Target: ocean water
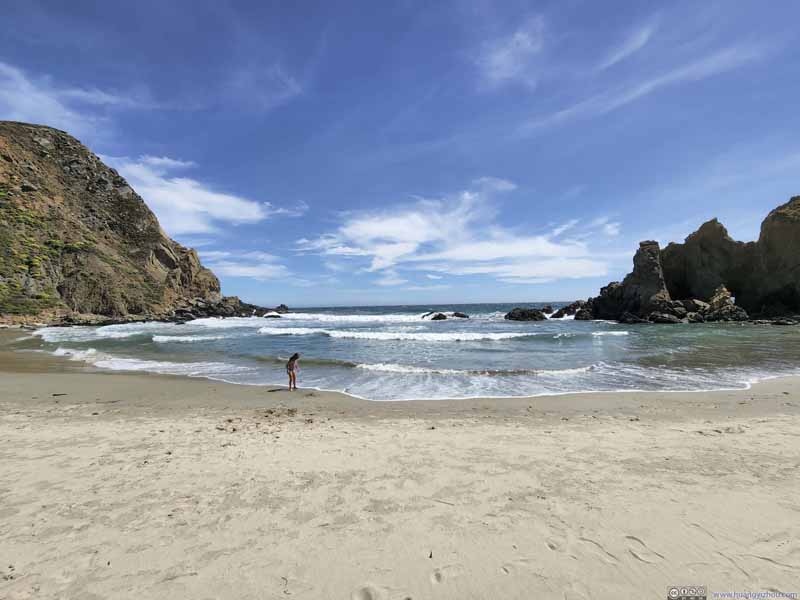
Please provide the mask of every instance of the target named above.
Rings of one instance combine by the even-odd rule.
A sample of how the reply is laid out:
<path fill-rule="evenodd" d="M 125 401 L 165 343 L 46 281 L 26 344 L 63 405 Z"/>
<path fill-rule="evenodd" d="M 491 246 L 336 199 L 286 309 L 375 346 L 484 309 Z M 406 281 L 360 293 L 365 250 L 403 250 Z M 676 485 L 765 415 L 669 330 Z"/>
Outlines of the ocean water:
<path fill-rule="evenodd" d="M 742 388 L 767 377 L 800 373 L 800 328 L 743 324 L 625 325 L 603 321 L 575 321 L 569 318 L 539 322 L 509 322 L 502 318 L 514 306 L 540 307 L 544 304 L 482 304 L 472 305 L 317 308 L 302 309 L 277 319 L 261 318 L 201 319 L 184 324 L 141 323 L 93 327 L 45 328 L 34 333 L 44 351 L 93 364 L 96 368 L 125 371 L 145 371 L 218 379 L 239 384 L 286 385 L 285 362 L 293 352 L 301 353 L 299 386 L 341 391 L 372 400 L 390 400 L 525 396 L 579 392 L 623 390 L 651 390 L 674 391 Z M 471 318 L 432 321 L 422 315 L 431 311 L 468 313 Z"/>

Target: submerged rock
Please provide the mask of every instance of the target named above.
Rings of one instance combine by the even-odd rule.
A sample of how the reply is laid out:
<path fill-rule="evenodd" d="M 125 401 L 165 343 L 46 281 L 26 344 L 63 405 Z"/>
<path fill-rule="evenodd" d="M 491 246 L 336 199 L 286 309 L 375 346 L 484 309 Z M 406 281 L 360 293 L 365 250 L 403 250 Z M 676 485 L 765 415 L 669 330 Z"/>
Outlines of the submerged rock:
<path fill-rule="evenodd" d="M 461 312 L 454 312 L 452 316 L 455 318 L 459 318 L 466 319 L 470 318 L 469 315 L 466 314 Z"/>
<path fill-rule="evenodd" d="M 637 324 L 650 323 L 647 319 L 642 318 L 629 312 L 625 312 L 619 319 L 619 323 L 632 324 Z"/>
<path fill-rule="evenodd" d="M 674 315 L 665 313 L 654 312 L 649 314 L 649 320 L 654 323 L 669 324 L 673 324 L 682 323 L 681 319 Z"/>

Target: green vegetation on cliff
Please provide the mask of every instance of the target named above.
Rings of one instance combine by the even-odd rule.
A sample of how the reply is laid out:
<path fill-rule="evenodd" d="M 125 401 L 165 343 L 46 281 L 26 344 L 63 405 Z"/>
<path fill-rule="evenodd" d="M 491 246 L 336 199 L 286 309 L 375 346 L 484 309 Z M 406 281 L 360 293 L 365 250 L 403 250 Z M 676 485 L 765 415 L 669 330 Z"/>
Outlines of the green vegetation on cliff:
<path fill-rule="evenodd" d="M 0 122 L 0 314 L 35 314 L 47 309 L 60 309 L 116 317 L 130 315 L 165 316 L 195 298 L 219 300 L 218 279 L 200 264 L 197 254 L 166 237 L 153 214 L 123 178 L 68 134 L 51 128 L 11 122 Z"/>

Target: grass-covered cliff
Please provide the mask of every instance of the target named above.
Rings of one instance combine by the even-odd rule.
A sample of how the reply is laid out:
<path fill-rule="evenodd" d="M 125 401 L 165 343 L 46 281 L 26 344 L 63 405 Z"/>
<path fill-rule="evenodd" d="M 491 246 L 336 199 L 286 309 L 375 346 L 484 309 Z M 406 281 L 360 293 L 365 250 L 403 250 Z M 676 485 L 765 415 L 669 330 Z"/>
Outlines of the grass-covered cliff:
<path fill-rule="evenodd" d="M 167 237 L 142 199 L 115 170 L 110 168 L 77 140 L 66 133 L 48 127 L 0 121 L 0 314 L 14 315 L 64 311 L 119 317 L 131 315 L 165 316 L 196 298 L 214 302 L 219 300 L 220 285 L 214 274 L 202 266 L 195 251 L 184 247 Z"/>

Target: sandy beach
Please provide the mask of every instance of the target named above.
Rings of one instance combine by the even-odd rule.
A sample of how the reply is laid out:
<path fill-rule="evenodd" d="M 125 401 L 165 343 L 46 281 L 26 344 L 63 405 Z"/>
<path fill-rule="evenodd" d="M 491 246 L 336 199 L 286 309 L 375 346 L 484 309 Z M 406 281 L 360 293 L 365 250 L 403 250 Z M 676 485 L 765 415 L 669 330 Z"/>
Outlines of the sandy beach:
<path fill-rule="evenodd" d="M 582 394 L 523 399 L 391 402 L 369 402 L 334 393 L 230 385 L 201 379 L 94 372 L 80 364 L 39 354 L 0 351 L 0 598 L 341 598 L 345 599 L 664 598 L 670 585 L 705 585 L 709 592 L 800 592 L 800 380 L 793 378 L 770 380 L 746 390 L 705 393 Z M 5 343 L 21 334 L 0 332 Z"/>

